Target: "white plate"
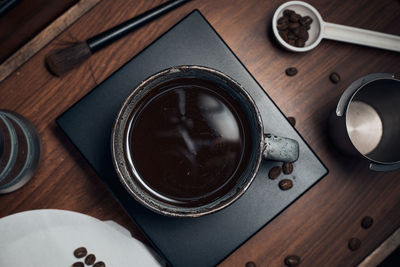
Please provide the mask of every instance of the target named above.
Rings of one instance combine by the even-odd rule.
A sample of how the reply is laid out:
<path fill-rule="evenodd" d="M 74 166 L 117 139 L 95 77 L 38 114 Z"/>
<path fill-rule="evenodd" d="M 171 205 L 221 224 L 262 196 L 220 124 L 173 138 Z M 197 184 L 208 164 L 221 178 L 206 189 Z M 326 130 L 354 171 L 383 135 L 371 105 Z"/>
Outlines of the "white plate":
<path fill-rule="evenodd" d="M 82 246 L 87 248 L 88 252 L 96 256 L 96 261 L 103 261 L 107 267 L 136 266 L 162 266 L 156 259 L 150 249 L 137 240 L 131 237 L 129 231 L 114 222 L 104 222 L 89 216 L 75 212 L 59 210 L 34 210 L 11 215 L 0 219 L 0 266 L 5 267 L 11 266 L 37 267 L 71 266 L 75 262 L 85 260 L 75 258 L 73 251 L 77 248 Z"/>

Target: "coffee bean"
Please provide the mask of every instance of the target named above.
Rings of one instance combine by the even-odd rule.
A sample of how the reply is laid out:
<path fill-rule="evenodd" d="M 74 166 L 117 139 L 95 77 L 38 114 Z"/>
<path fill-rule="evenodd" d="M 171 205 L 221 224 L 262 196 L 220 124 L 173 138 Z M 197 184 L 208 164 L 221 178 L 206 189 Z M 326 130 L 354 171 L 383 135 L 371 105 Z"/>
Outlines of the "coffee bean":
<path fill-rule="evenodd" d="M 285 70 L 285 73 L 289 76 L 295 76 L 297 73 L 298 72 L 296 68 L 292 67 L 288 68 Z"/>
<path fill-rule="evenodd" d="M 289 20 L 287 17 L 282 17 L 278 19 L 277 24 L 281 24 L 286 23 L 288 24 Z"/>
<path fill-rule="evenodd" d="M 279 182 L 279 186 L 281 190 L 288 190 L 292 188 L 293 186 L 293 182 L 289 179 L 284 179 Z"/>
<path fill-rule="evenodd" d="M 295 34 L 291 32 L 288 32 L 287 37 L 288 35 L 288 40 L 293 40 L 294 42 L 297 38 Z"/>
<path fill-rule="evenodd" d="M 97 262 L 92 266 L 95 267 L 106 267 L 105 263 L 101 261 Z"/>
<path fill-rule="evenodd" d="M 289 117 L 287 118 L 289 122 L 292 126 L 295 126 L 296 122 L 296 119 L 293 117 Z"/>
<path fill-rule="evenodd" d="M 361 246 L 361 240 L 357 238 L 351 238 L 348 243 L 348 248 L 353 251 L 354 251 L 360 248 Z"/>
<path fill-rule="evenodd" d="M 333 83 L 337 84 L 335 83 L 338 83 L 341 79 L 339 74 L 335 72 L 334 72 L 330 74 L 330 79 Z"/>
<path fill-rule="evenodd" d="M 283 15 L 287 17 L 291 16 L 289 15 L 296 13 L 292 10 L 287 9 L 283 11 Z"/>
<path fill-rule="evenodd" d="M 254 262 L 250 261 L 246 263 L 245 266 L 246 267 L 256 267 L 256 264 Z"/>
<path fill-rule="evenodd" d="M 294 46 L 295 46 L 295 40 L 291 39 L 289 39 L 288 42 L 289 45 Z"/>
<path fill-rule="evenodd" d="M 271 168 L 269 172 L 268 176 L 270 179 L 274 179 L 278 178 L 281 173 L 281 169 L 282 170 L 280 166 L 276 166 L 272 168 Z"/>
<path fill-rule="evenodd" d="M 285 265 L 290 267 L 297 266 L 300 264 L 301 260 L 301 258 L 299 256 L 295 255 L 291 255 L 287 256 L 284 260 L 284 263 Z"/>
<path fill-rule="evenodd" d="M 361 224 L 362 228 L 367 229 L 371 227 L 373 223 L 373 218 L 369 216 L 366 216 L 362 219 Z"/>
<path fill-rule="evenodd" d="M 277 26 L 278 31 L 282 31 L 288 29 L 289 24 L 287 22 L 285 23 L 278 23 Z"/>
<path fill-rule="evenodd" d="M 299 37 L 300 27 L 298 27 L 292 30 L 290 31 L 297 37 Z"/>
<path fill-rule="evenodd" d="M 293 172 L 293 168 L 294 168 L 292 163 L 286 162 L 284 164 L 283 162 L 282 170 L 284 174 L 291 174 Z"/>
<path fill-rule="evenodd" d="M 293 30 L 301 26 L 300 25 L 300 24 L 296 22 L 292 22 L 294 23 L 289 23 L 288 28 L 291 30 Z"/>
<path fill-rule="evenodd" d="M 75 250 L 73 253 L 76 258 L 81 258 L 87 255 L 87 249 L 84 247 L 80 247 L 76 249 Z"/>
<path fill-rule="evenodd" d="M 288 32 L 286 31 L 279 31 L 279 33 L 282 38 L 285 42 L 288 42 L 289 38 L 288 40 L 288 34 L 287 36 Z"/>
<path fill-rule="evenodd" d="M 295 46 L 300 47 L 304 47 L 305 46 L 305 42 L 304 39 L 299 39 L 295 41 Z"/>
<path fill-rule="evenodd" d="M 299 21 L 301 17 L 300 15 L 296 13 L 292 13 L 289 17 L 289 21 L 293 22 L 297 22 Z"/>
<path fill-rule="evenodd" d="M 299 19 L 299 23 L 302 25 L 308 26 L 311 25 L 312 21 L 313 23 L 313 19 L 311 17 L 307 16 L 303 17 Z"/>
<path fill-rule="evenodd" d="M 76 262 L 72 264 L 72 267 L 84 267 L 84 263 L 82 262 Z"/>
<path fill-rule="evenodd" d="M 308 33 L 306 28 L 304 27 L 306 26 L 300 26 L 300 27 L 296 29 L 296 33 L 295 33 L 299 38 L 300 39 L 306 39 L 308 37 Z"/>
<path fill-rule="evenodd" d="M 310 33 L 306 32 L 304 37 L 305 43 L 309 38 L 309 34 Z"/>
<path fill-rule="evenodd" d="M 87 265 L 91 265 L 95 263 L 96 259 L 95 255 L 94 254 L 90 254 L 85 258 L 85 262 Z"/>

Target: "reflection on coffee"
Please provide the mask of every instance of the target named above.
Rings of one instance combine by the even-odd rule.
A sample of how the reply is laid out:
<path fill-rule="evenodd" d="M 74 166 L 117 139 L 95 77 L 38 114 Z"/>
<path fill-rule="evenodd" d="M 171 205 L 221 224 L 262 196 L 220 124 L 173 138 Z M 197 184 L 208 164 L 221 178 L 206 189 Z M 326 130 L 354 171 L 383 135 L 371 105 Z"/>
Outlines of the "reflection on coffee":
<path fill-rule="evenodd" d="M 216 86 L 197 79 L 182 79 L 178 81 L 170 82 L 152 90 L 149 95 L 144 98 L 137 109 L 133 114 L 128 127 L 129 135 L 127 148 L 132 171 L 139 183 L 148 193 L 161 200 L 180 206 L 194 206 L 209 202 L 224 194 L 233 188 L 237 180 L 248 165 L 251 152 L 250 145 L 245 146 L 252 139 L 244 130 L 249 126 L 240 104 L 231 96 Z"/>

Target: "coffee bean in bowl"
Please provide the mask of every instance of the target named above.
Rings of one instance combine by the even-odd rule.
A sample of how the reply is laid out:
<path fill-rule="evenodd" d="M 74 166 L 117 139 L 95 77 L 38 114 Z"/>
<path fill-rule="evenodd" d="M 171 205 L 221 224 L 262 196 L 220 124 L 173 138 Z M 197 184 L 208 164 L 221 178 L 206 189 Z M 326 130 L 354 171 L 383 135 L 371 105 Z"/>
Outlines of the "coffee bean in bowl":
<path fill-rule="evenodd" d="M 312 22 L 313 22 L 312 18 L 308 16 L 304 16 L 304 17 L 292 10 L 287 9 L 283 11 L 283 16 L 278 19 L 277 23 L 277 27 L 279 34 L 284 41 L 289 44 L 293 46 L 300 47 L 304 47 L 309 37 L 308 31 L 311 27 Z"/>

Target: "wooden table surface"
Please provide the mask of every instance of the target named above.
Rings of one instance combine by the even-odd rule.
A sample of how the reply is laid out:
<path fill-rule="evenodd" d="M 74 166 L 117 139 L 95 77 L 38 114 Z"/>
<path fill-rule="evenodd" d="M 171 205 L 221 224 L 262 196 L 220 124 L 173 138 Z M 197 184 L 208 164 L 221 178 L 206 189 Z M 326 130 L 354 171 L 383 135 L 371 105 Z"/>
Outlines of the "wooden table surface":
<path fill-rule="evenodd" d="M 317 48 L 307 53 L 297 54 L 284 51 L 275 45 L 270 34 L 271 20 L 274 10 L 284 1 L 244 0 L 194 0 L 169 14 L 145 26 L 94 55 L 80 67 L 61 78 L 52 77 L 44 68 L 44 56 L 51 50 L 77 40 L 84 40 L 116 24 L 141 13 L 164 2 L 160 0 L 103 1 L 80 19 L 0 84 L 0 108 L 16 111 L 30 120 L 36 127 L 41 138 L 43 150 L 40 166 L 32 180 L 22 188 L 12 193 L 0 196 L 0 217 L 23 211 L 35 209 L 63 209 L 76 211 L 104 220 L 114 220 L 129 229 L 135 237 L 145 241 L 144 236 L 115 200 L 81 155 L 55 124 L 56 118 L 159 36 L 195 8 L 199 9 L 280 108 L 285 115 L 296 117 L 296 128 L 329 169 L 330 173 L 221 263 L 225 266 L 243 266 L 250 260 L 258 266 L 282 266 L 285 255 L 294 254 L 301 256 L 303 266 L 355 266 L 400 226 L 400 171 L 385 173 L 370 172 L 365 162 L 344 157 L 330 144 L 327 134 L 327 119 L 342 93 L 351 82 L 365 74 L 377 72 L 400 72 L 400 53 L 323 40 Z M 400 0 L 358 0 L 354 1 L 326 0 L 312 0 L 308 2 L 317 8 L 326 21 L 400 35 Z M 351 237 L 358 237 L 362 242 L 361 248 L 351 252 L 346 245 Z M 360 221 L 366 214 L 374 218 L 374 225 L 368 230 L 360 228 Z M 334 71 L 338 72 L 342 79 L 338 84 L 330 83 L 329 74 Z M 293 77 L 285 76 L 285 69 L 292 66 L 298 68 L 298 74 Z"/>

